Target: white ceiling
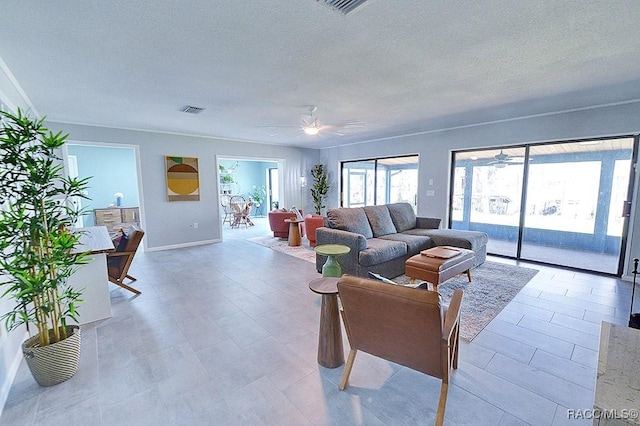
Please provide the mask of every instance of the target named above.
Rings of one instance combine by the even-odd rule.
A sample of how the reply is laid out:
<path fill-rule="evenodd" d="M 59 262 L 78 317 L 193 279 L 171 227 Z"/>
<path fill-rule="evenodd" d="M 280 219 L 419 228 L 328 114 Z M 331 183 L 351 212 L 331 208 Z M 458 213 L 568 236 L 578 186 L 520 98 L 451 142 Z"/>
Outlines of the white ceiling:
<path fill-rule="evenodd" d="M 185 1 L 167 0 L 51 1 L 5 1 L 0 11 L 0 56 L 37 112 L 52 121 L 177 133 L 316 148 L 366 140 L 640 99 L 640 38 L 637 33 L 640 20 L 640 2 L 636 0 L 479 1 L 370 0 L 346 17 L 313 0 L 195 0 Z M 301 115 L 308 114 L 308 105 L 316 105 L 320 124 L 365 123 L 365 127 L 346 128 L 350 133 L 339 137 L 325 131 L 320 137 L 305 136 L 298 127 Z M 207 108 L 201 115 L 190 115 L 179 111 L 186 105 Z"/>

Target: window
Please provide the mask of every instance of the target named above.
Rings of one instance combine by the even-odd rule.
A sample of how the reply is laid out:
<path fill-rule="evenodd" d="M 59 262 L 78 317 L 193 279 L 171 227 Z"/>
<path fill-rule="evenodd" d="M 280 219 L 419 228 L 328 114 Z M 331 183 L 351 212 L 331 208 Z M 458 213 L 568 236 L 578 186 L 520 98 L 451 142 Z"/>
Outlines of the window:
<path fill-rule="evenodd" d="M 409 202 L 416 211 L 417 197 L 418 175 L 418 165 L 419 157 L 416 155 L 341 162 L 342 174 L 342 207 L 360 207 L 370 205 L 376 205 L 399 202 Z"/>

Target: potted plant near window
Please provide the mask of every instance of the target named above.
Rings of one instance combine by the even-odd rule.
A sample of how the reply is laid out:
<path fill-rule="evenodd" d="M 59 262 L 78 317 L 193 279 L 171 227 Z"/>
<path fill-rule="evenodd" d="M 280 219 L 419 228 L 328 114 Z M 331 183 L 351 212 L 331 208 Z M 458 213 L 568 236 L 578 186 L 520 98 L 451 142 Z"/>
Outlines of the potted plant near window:
<path fill-rule="evenodd" d="M 311 174 L 313 178 L 313 185 L 310 189 L 313 201 L 315 212 L 317 215 L 321 215 L 321 210 L 325 208 L 324 201 L 326 200 L 330 187 L 327 174 L 322 164 L 316 164 L 311 170 Z"/>
<path fill-rule="evenodd" d="M 262 206 L 264 201 L 266 197 L 266 189 L 264 185 L 260 186 L 253 185 L 252 190 L 249 194 L 253 201 L 256 208 L 256 213 L 262 215 Z"/>
<path fill-rule="evenodd" d="M 308 215 L 305 219 L 306 234 L 311 246 L 315 247 L 316 243 L 315 236 L 315 232 L 318 227 L 324 226 L 325 219 L 322 215 L 322 209 L 325 208 L 324 202 L 326 199 L 330 186 L 327 174 L 322 164 L 316 164 L 311 170 L 311 174 L 313 178 L 313 184 L 310 190 L 314 206 L 315 215 Z"/>
<path fill-rule="evenodd" d="M 23 355 L 36 381 L 43 386 L 50 386 L 68 379 L 77 372 L 80 350 L 80 331 L 78 326 L 70 324 L 70 320 L 78 321 L 77 305 L 81 300 L 81 291 L 68 286 L 67 280 L 81 265 L 88 262 L 87 253 L 75 251 L 81 235 L 71 230 L 82 211 L 69 201 L 74 197 L 85 198 L 89 178 L 81 179 L 64 177 L 61 158 L 56 154 L 67 138 L 60 133 L 54 134 L 43 126 L 43 119 L 35 120 L 18 111 L 16 115 L 0 111 L 0 154 L 2 158 L 0 173 L 0 273 L 6 278 L 0 282 L 0 297 L 14 299 L 15 307 L 1 317 L 8 332 L 25 323 L 35 335 L 22 344 Z"/>

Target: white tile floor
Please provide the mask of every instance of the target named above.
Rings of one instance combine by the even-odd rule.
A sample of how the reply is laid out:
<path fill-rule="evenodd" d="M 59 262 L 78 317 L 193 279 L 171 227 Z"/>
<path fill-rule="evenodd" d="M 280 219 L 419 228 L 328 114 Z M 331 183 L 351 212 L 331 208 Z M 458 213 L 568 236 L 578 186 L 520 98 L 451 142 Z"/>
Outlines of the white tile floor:
<path fill-rule="evenodd" d="M 131 269 L 143 294 L 134 298 L 123 290 L 112 288 L 113 319 L 83 327 L 83 349 L 79 373 L 67 382 L 51 388 L 39 388 L 22 362 L 0 420 L 1 425 L 363 425 L 433 424 L 439 388 L 438 381 L 422 374 L 361 353 L 356 361 L 346 392 L 336 389 L 343 368 L 329 369 L 317 366 L 316 357 L 320 296 L 308 290 L 307 283 L 318 276 L 312 264 L 243 240 L 251 236 L 266 234 L 263 221 L 254 228 L 224 231 L 224 243 L 192 248 L 138 254 Z M 452 425 L 538 425 L 591 424 L 591 420 L 569 420 L 567 409 L 589 409 L 593 401 L 600 320 L 627 324 L 631 285 L 616 279 L 546 267 L 530 266 L 541 271 L 502 312 L 471 343 L 463 342 L 460 351 L 461 361 L 450 386 L 445 423 Z"/>

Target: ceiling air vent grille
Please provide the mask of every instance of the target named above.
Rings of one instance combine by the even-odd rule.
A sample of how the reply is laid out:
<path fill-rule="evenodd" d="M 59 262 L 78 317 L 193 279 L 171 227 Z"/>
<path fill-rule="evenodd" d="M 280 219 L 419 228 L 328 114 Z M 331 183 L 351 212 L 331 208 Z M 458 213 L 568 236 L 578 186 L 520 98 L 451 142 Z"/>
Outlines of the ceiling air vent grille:
<path fill-rule="evenodd" d="M 344 15 L 346 15 L 353 11 L 354 9 L 363 4 L 367 0 L 316 0 L 319 2 L 323 3 L 334 10 Z"/>
<path fill-rule="evenodd" d="M 190 106 L 186 106 L 180 111 L 187 113 L 194 114 L 198 114 L 202 112 L 205 108 L 199 107 Z"/>

